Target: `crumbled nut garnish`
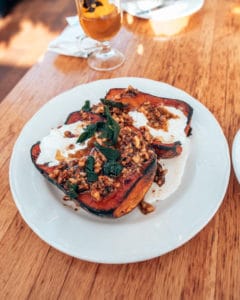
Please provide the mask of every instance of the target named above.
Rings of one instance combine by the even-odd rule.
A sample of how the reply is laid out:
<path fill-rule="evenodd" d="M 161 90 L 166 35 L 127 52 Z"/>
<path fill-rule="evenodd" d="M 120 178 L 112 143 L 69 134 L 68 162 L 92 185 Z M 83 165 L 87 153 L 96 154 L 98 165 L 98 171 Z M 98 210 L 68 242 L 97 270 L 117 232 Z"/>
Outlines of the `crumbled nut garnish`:
<path fill-rule="evenodd" d="M 120 100 L 125 97 L 129 97 L 136 96 L 139 92 L 139 91 L 131 86 L 129 86 L 129 87 L 125 89 L 121 92 L 118 94 L 114 96 L 112 100 L 116 100 L 116 101 Z"/>
<path fill-rule="evenodd" d="M 63 198 L 63 201 L 69 201 L 71 198 L 69 196 L 65 195 Z"/>
<path fill-rule="evenodd" d="M 148 203 L 143 200 L 142 200 L 139 205 L 139 207 L 141 211 L 143 214 L 147 214 L 153 212 L 155 210 L 154 206 Z"/>
<path fill-rule="evenodd" d="M 162 105 L 161 104 L 157 105 L 153 105 L 149 102 L 144 102 L 140 107 L 138 110 L 144 114 L 148 120 L 149 126 L 150 126 L 157 129 L 162 129 L 166 131 L 168 130 L 168 120 L 171 119 L 175 119 L 179 117 L 168 110 Z"/>
<path fill-rule="evenodd" d="M 68 149 L 72 150 L 76 147 L 75 146 L 74 144 L 70 144 L 68 147 Z"/>
<path fill-rule="evenodd" d="M 80 167 L 84 167 L 86 162 L 87 157 L 81 157 L 78 161 L 78 166 Z"/>
<path fill-rule="evenodd" d="M 125 89 L 123 93 L 124 93 L 124 95 L 136 96 L 139 92 L 138 90 L 134 88 L 130 85 L 127 89 Z"/>
<path fill-rule="evenodd" d="M 107 176 L 99 176 L 98 181 L 95 182 L 91 185 L 90 190 L 91 196 L 93 197 L 95 201 L 99 201 L 103 199 L 102 198 L 107 196 L 110 192 L 112 192 L 117 188 L 119 187 L 119 183 L 115 180 L 114 179 Z"/>
<path fill-rule="evenodd" d="M 58 177 L 58 176 L 60 172 L 60 170 L 58 169 L 54 169 L 52 173 L 49 174 L 49 177 L 53 179 Z"/>
<path fill-rule="evenodd" d="M 92 112 L 96 113 L 97 114 L 103 114 L 104 112 L 104 105 L 102 103 L 98 103 L 100 104 L 94 105 L 92 107 Z"/>
<path fill-rule="evenodd" d="M 94 171 L 95 173 L 99 174 L 102 169 L 102 167 L 103 165 L 106 160 L 105 156 L 98 150 L 96 149 L 95 148 L 92 154 L 92 156 L 93 156 L 95 160 Z"/>
<path fill-rule="evenodd" d="M 128 174 L 128 172 L 135 170 L 135 171 L 139 169 L 143 163 L 145 163 L 150 157 L 154 155 L 153 151 L 149 148 L 148 144 L 144 138 L 143 137 L 141 131 L 137 130 L 130 126 L 129 127 L 125 127 L 120 130 L 119 138 L 118 142 L 120 146 L 121 158 L 121 163 L 128 171 L 123 170 L 123 174 Z"/>
<path fill-rule="evenodd" d="M 86 112 L 81 110 L 80 112 L 79 110 L 80 119 L 82 122 L 83 120 L 86 125 L 91 124 L 95 117 L 95 114 L 90 114 L 92 113 Z"/>
<path fill-rule="evenodd" d="M 71 138 L 75 137 L 75 135 L 70 131 L 65 131 L 64 133 L 64 137 Z"/>

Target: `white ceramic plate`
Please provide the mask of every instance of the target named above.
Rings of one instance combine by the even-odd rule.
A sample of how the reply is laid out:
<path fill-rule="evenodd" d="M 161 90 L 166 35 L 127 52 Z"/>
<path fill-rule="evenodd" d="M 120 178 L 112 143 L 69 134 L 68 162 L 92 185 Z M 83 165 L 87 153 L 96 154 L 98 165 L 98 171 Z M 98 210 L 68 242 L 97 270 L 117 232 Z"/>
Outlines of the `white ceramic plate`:
<path fill-rule="evenodd" d="M 233 167 L 237 178 L 239 183 L 240 183 L 240 131 L 239 129 L 234 138 L 234 139 L 232 147 L 232 157 Z"/>
<path fill-rule="evenodd" d="M 162 21 L 172 20 L 188 16 L 196 12 L 201 9 L 204 3 L 204 0 L 196 0 L 192 1 L 186 0 L 151 0 L 153 1 L 145 0 L 123 0 L 122 3 L 122 9 L 132 15 L 138 17 L 145 19 L 152 19 Z M 163 4 L 165 2 L 164 6 L 158 9 L 154 9 Z"/>
<path fill-rule="evenodd" d="M 89 261 L 104 263 L 124 263 L 140 261 L 159 256 L 180 246 L 197 234 L 211 219 L 219 207 L 224 197 L 229 179 L 230 163 L 228 146 L 220 126 L 211 113 L 199 102 L 183 91 L 164 83 L 141 78 L 133 78 L 129 77 L 97 81 L 81 85 L 56 97 L 43 106 L 24 127 L 14 147 L 10 164 L 10 185 L 15 202 L 23 218 L 36 234 L 47 243 L 63 252 L 75 257 Z M 179 189 L 167 199 L 156 204 L 156 211 L 148 215 L 143 215 L 137 208 L 131 213 L 119 219 L 105 219 L 90 214 L 82 210 L 78 213 L 62 205 L 60 201 L 62 194 L 39 173 L 31 162 L 30 149 L 33 144 L 44 136 L 48 134 L 50 128 L 55 127 L 63 123 L 70 112 L 80 109 L 85 99 L 98 99 L 104 96 L 109 88 L 130 86 L 146 92 L 165 97 L 182 99 L 190 104 L 194 109 L 194 113 L 192 123 L 193 131 L 191 151 L 186 167 L 182 183 Z"/>

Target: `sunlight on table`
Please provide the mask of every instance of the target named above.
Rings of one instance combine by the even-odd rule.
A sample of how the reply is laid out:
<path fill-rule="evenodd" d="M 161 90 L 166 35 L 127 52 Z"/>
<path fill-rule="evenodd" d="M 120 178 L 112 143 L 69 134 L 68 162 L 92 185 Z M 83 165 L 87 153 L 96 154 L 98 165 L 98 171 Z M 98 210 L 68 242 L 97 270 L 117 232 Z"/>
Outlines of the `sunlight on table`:
<path fill-rule="evenodd" d="M 234 6 L 236 7 L 232 8 L 231 12 L 234 14 L 239 15 L 240 15 L 240 6 Z"/>
<path fill-rule="evenodd" d="M 15 66 L 20 66 L 30 68 L 36 61 L 36 56 L 40 56 L 47 48 L 49 42 L 56 36 L 56 32 L 51 32 L 45 24 L 41 23 L 34 23 L 29 20 L 23 19 L 17 31 L 6 41 L 0 41 L 0 60 L 4 60 L 4 65 Z M 31 51 L 31 44 L 34 43 L 34 51 Z M 12 48 L 16 51 L 11 51 Z M 45 38 L 38 38 L 43 37 Z M 18 53 L 18 55 L 15 54 Z"/>

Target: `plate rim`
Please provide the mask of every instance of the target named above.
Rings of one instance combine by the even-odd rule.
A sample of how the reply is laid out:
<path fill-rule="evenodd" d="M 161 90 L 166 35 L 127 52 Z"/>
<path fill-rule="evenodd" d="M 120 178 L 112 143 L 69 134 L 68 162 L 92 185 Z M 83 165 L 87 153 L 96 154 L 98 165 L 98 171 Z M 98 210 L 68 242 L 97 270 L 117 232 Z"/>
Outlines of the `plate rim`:
<path fill-rule="evenodd" d="M 240 149 L 240 128 L 236 133 L 233 140 L 232 149 L 232 162 L 234 171 L 239 184 L 240 184 Z"/>

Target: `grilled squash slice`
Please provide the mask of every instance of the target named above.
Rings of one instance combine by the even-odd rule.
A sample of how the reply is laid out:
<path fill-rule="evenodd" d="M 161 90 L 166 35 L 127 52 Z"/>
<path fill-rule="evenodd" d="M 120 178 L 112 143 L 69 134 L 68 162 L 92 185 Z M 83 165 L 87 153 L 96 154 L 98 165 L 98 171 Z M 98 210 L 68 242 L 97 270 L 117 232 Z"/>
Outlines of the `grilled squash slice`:
<path fill-rule="evenodd" d="M 165 107 L 173 107 L 181 111 L 187 118 L 185 129 L 185 133 L 188 137 L 191 133 L 191 122 L 193 111 L 192 107 L 190 105 L 183 101 L 175 99 L 171 99 L 167 98 L 159 97 L 146 93 L 137 90 L 131 87 L 126 89 L 122 88 L 114 88 L 109 90 L 105 97 L 107 99 L 120 102 L 129 105 L 131 109 L 135 110 L 145 103 L 149 102 L 152 105 L 161 105 Z M 163 143 L 159 141 L 153 141 L 152 145 L 155 151 L 159 158 L 172 158 L 181 154 L 182 150 L 181 143 L 180 141 L 175 141 L 169 144 Z"/>

